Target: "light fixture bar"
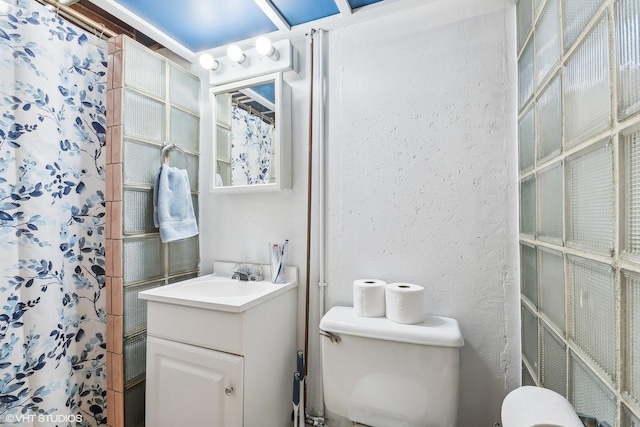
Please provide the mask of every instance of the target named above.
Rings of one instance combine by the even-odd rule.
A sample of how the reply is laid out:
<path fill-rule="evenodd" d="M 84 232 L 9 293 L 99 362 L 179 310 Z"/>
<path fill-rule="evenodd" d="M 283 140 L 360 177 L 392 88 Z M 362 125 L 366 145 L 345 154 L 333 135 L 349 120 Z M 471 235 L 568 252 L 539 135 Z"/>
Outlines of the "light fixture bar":
<path fill-rule="evenodd" d="M 279 30 L 284 30 L 288 31 L 292 28 L 289 24 L 274 6 L 267 0 L 253 0 L 256 4 L 274 24 Z"/>

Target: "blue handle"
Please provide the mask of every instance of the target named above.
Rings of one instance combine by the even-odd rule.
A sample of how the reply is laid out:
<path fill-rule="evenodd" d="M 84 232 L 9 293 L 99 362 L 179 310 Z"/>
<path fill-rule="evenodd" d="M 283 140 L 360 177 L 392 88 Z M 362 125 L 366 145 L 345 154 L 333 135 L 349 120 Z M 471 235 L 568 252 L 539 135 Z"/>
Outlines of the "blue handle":
<path fill-rule="evenodd" d="M 300 374 L 301 376 L 301 380 L 303 380 L 305 376 L 304 371 L 304 354 L 303 350 L 298 350 L 297 353 L 297 370 Z"/>
<path fill-rule="evenodd" d="M 298 404 L 299 406 L 300 396 L 300 381 L 301 381 L 299 372 L 295 372 L 294 374 L 293 389 L 293 404 L 297 406 Z"/>

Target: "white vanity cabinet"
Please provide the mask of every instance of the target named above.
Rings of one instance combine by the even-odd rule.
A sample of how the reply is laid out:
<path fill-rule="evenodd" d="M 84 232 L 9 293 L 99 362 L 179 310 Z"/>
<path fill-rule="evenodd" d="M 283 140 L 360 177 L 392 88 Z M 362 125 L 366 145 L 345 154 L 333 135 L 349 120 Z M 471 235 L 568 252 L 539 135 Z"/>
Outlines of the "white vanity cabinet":
<path fill-rule="evenodd" d="M 198 296 L 194 289 L 216 289 L 214 282 L 211 288 L 203 285 L 202 277 L 140 293 L 140 297 L 147 300 L 148 337 L 147 346 L 146 425 L 156 427 L 194 426 L 211 427 L 283 427 L 291 425 L 293 375 L 296 369 L 297 281 L 293 280 L 280 286 L 265 282 L 255 282 L 257 286 L 266 288 L 256 294 L 237 297 Z M 233 283 L 226 278 L 227 293 L 237 285 L 238 289 L 251 289 L 251 282 Z M 297 271 L 293 267 L 290 277 L 297 277 Z"/>

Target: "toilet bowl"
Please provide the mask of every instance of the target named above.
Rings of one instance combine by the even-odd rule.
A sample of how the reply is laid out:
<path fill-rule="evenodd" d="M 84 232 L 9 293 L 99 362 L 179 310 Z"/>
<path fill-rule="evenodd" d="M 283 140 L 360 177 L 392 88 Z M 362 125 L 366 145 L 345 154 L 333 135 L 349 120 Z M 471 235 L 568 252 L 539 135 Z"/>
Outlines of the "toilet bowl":
<path fill-rule="evenodd" d="M 584 427 L 571 404 L 561 395 L 551 390 L 539 387 L 529 386 L 523 386 L 512 391 L 505 397 L 501 410 L 502 427 Z"/>

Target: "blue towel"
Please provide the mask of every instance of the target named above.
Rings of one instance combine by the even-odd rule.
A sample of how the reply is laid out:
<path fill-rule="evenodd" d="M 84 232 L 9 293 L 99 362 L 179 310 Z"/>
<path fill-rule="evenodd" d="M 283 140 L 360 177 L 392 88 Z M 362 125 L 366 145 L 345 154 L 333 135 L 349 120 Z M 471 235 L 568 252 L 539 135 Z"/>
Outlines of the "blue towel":
<path fill-rule="evenodd" d="M 160 235 L 162 242 L 171 242 L 188 238 L 198 234 L 198 229 L 192 203 L 189 180 L 186 170 L 173 167 L 163 164 L 156 179 L 156 184 L 154 188 L 154 225 L 160 229 Z"/>

